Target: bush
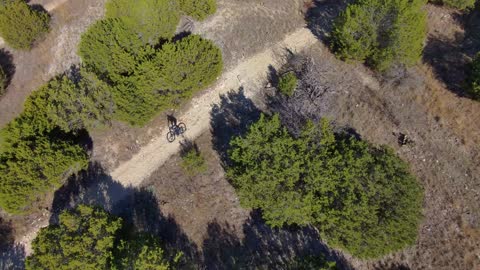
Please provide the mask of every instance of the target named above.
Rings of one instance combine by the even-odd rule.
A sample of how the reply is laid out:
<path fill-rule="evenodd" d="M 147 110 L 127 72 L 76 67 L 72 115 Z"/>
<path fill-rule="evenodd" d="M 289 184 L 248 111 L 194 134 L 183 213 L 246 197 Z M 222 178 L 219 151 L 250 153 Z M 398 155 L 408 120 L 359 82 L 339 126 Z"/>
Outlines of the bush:
<path fill-rule="evenodd" d="M 177 2 L 173 0 L 141 0 L 137 1 L 125 0 L 110 0 L 106 5 L 106 18 L 121 18 L 131 30 L 131 31 L 136 33 L 139 38 L 146 44 L 156 45 L 161 39 L 169 39 L 174 36 L 180 17 Z"/>
<path fill-rule="evenodd" d="M 291 263 L 290 264 L 287 269 L 292 270 L 337 270 L 336 263 L 333 261 L 329 261 L 322 255 L 318 256 L 306 256 L 297 258 Z"/>
<path fill-rule="evenodd" d="M 49 31 L 49 26 L 50 18 L 48 14 L 33 9 L 23 0 L 9 0 L 0 5 L 0 34 L 8 45 L 15 49 L 19 49 L 26 50 L 30 49 L 34 42 L 36 40 Z"/>
<path fill-rule="evenodd" d="M 113 111 L 113 106 L 109 87 L 103 82 L 97 79 L 94 74 L 87 72 L 83 70 L 81 80 L 75 83 L 65 75 L 56 78 L 32 94 L 25 105 L 25 113 L 33 116 L 38 121 L 45 121 L 44 125 L 51 129 L 58 127 L 65 132 L 76 132 L 82 129 L 93 128 L 104 124 L 109 120 Z"/>
<path fill-rule="evenodd" d="M 203 39 L 197 35 L 190 35 L 176 42 L 170 42 L 162 46 L 161 50 L 156 54 L 156 63 L 160 68 L 159 78 L 162 83 L 162 90 L 167 90 L 175 92 L 181 92 L 183 97 L 190 97 L 194 92 L 207 87 L 214 82 L 221 72 L 223 65 L 221 52 L 219 48 L 215 46 L 213 42 Z"/>
<path fill-rule="evenodd" d="M 81 205 L 70 211 L 65 211 L 60 215 L 59 224 L 42 228 L 32 244 L 33 254 L 26 259 L 26 270 L 43 269 L 74 270 L 79 269 L 150 269 L 167 270 L 180 259 L 181 254 L 177 254 L 171 261 L 165 254 L 158 241 L 148 235 L 124 235 L 129 233 L 120 218 L 111 215 L 102 209 L 84 205 Z"/>
<path fill-rule="evenodd" d="M 217 0 L 178 0 L 180 5 L 180 9 L 187 15 L 190 16 L 195 19 L 200 21 L 205 19 L 210 15 L 214 14 L 215 13 L 217 8 L 216 1 Z"/>
<path fill-rule="evenodd" d="M 229 154 L 232 164 L 227 173 L 237 191 L 242 206 L 261 209 L 264 218 L 269 225 L 276 227 L 292 224 L 304 226 L 314 224 L 329 244 L 346 250 L 356 256 L 363 258 L 379 257 L 415 243 L 417 228 L 421 217 L 422 191 L 414 177 L 409 173 L 408 166 L 389 149 L 384 147 L 378 148 L 343 134 L 334 134 L 328 121 L 324 120 L 318 125 L 309 123 L 298 138 L 293 138 L 281 124 L 278 114 L 271 118 L 262 115 L 259 121 L 251 126 L 246 136 L 234 138 L 231 143 L 232 148 Z"/>
<path fill-rule="evenodd" d="M 430 2 L 441 4 L 454 8 L 461 10 L 467 9 L 469 8 L 473 8 L 475 5 L 476 0 L 435 0 Z"/>
<path fill-rule="evenodd" d="M 200 152 L 196 147 L 192 147 L 186 151 L 182 155 L 182 161 L 181 165 L 186 174 L 190 176 L 194 176 L 205 172 L 208 168 L 208 166 L 203 156 Z"/>
<path fill-rule="evenodd" d="M 414 65 L 421 58 L 426 32 L 426 14 L 423 8 L 425 0 L 360 0 L 350 5 L 337 19 L 334 25 L 332 47 L 338 57 L 345 60 L 366 61 L 367 64 L 380 71 L 384 71 L 397 64 L 409 66 Z"/>
<path fill-rule="evenodd" d="M 75 210 L 63 212 L 60 216 L 59 225 L 52 225 L 41 229 L 39 234 L 32 243 L 33 253 L 26 261 L 26 269 L 95 269 L 108 269 L 111 264 L 115 241 L 119 231 L 122 226 L 122 220 L 112 216 L 101 209 L 80 205 Z"/>
<path fill-rule="evenodd" d="M 100 94 L 101 90 L 95 89 L 94 81 L 80 83 L 78 87 L 65 77 L 53 80 L 53 81 L 32 94 L 25 102 L 25 110 L 20 116 L 11 122 L 1 131 L 0 160 L 0 206 L 9 213 L 24 213 L 29 211 L 32 204 L 39 198 L 61 185 L 66 177 L 86 167 L 88 162 L 88 156 L 84 148 L 78 144 L 80 139 L 75 133 L 77 128 L 88 126 L 104 118 L 104 97 Z"/>
<path fill-rule="evenodd" d="M 472 62 L 469 76 L 468 81 L 468 90 L 472 97 L 477 100 L 480 100 L 480 54 L 479 52 Z"/>
<path fill-rule="evenodd" d="M 292 96 L 297 86 L 298 81 L 296 75 L 292 72 L 288 72 L 280 77 L 278 85 L 278 88 L 280 92 L 287 96 Z"/>

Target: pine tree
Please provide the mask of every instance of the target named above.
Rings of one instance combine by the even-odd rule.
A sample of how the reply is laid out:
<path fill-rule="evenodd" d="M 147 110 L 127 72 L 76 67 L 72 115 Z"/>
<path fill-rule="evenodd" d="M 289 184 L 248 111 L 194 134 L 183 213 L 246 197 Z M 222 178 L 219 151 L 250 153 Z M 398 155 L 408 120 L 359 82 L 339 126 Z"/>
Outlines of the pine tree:
<path fill-rule="evenodd" d="M 339 58 L 346 60 L 354 60 L 364 62 L 380 71 L 384 71 L 398 64 L 409 66 L 416 64 L 421 57 L 426 33 L 426 15 L 423 9 L 426 0 L 360 0 L 350 4 L 347 8 L 337 19 L 334 25 L 332 47 Z"/>
<path fill-rule="evenodd" d="M 33 9 L 23 0 L 9 0 L 0 5 L 0 34 L 7 43 L 10 46 L 15 49 L 27 50 L 31 48 L 35 40 L 39 39 L 43 35 L 49 31 L 49 26 L 50 18 L 48 14 Z"/>

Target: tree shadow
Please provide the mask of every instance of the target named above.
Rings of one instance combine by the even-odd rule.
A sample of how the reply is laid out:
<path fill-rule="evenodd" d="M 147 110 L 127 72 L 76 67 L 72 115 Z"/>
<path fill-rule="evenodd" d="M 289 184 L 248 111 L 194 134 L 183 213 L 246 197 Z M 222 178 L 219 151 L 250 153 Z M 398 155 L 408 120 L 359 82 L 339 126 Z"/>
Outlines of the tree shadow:
<path fill-rule="evenodd" d="M 92 162 L 89 166 L 87 170 L 81 172 L 77 175 L 70 178 L 65 185 L 55 192 L 54 201 L 52 205 L 50 224 L 58 223 L 59 214 L 66 209 L 71 209 L 80 204 L 96 205 L 101 207 L 115 215 L 122 217 L 127 223 L 133 225 L 137 231 L 145 232 L 153 235 L 161 239 L 168 251 L 179 250 L 183 252 L 188 259 L 193 260 L 198 259 L 198 253 L 196 245 L 191 242 L 172 216 L 166 216 L 162 213 L 157 196 L 147 188 L 143 188 L 125 187 L 120 183 L 111 178 L 104 170 L 102 166 L 96 162 Z"/>
<path fill-rule="evenodd" d="M 10 221 L 6 221 L 6 220 L 0 217 L 0 269 L 24 269 L 24 263 L 26 254 L 23 246 L 19 245 L 14 242 L 14 230 Z"/>
<path fill-rule="evenodd" d="M 266 225 L 260 217 L 258 213 L 253 213 L 250 218 L 243 226 L 244 239 L 239 239 L 232 228 L 227 224 L 220 224 L 215 221 L 208 225 L 208 235 L 204 241 L 203 246 L 203 258 L 206 269 L 287 269 L 294 259 L 299 257 L 324 255 L 329 260 L 335 260 L 339 269 L 352 269 L 343 256 L 329 249 L 326 245 L 322 243 L 316 230 L 311 227 L 299 228 L 295 227 L 279 229 L 273 229 Z"/>
<path fill-rule="evenodd" d="M 244 135 L 250 125 L 260 118 L 261 111 L 256 106 L 253 101 L 245 96 L 243 86 L 237 91 L 230 91 L 225 95 L 220 95 L 221 102 L 212 106 L 210 117 L 212 140 L 213 147 L 219 155 L 224 166 L 228 164 L 228 151 L 230 142 L 233 137 Z"/>
<path fill-rule="evenodd" d="M 0 67 L 4 72 L 6 76 L 5 88 L 6 87 L 10 84 L 10 83 L 15 73 L 15 66 L 13 62 L 13 56 L 10 52 L 5 49 L 0 49 Z"/>
<path fill-rule="evenodd" d="M 330 36 L 333 29 L 333 25 L 336 19 L 341 12 L 345 10 L 348 4 L 352 0 L 314 0 L 314 6 L 306 12 L 306 16 L 307 26 L 315 36 L 326 44 L 330 44 Z"/>
<path fill-rule="evenodd" d="M 455 14 L 455 20 L 462 24 L 465 29 L 465 34 L 458 33 L 453 40 L 439 37 L 429 37 L 423 53 L 423 60 L 431 66 L 435 75 L 440 81 L 444 82 L 449 90 L 460 96 L 468 96 L 465 89 L 465 81 L 468 76 L 470 62 L 477 52 L 480 52 L 480 11 L 475 10 L 466 15 Z"/>

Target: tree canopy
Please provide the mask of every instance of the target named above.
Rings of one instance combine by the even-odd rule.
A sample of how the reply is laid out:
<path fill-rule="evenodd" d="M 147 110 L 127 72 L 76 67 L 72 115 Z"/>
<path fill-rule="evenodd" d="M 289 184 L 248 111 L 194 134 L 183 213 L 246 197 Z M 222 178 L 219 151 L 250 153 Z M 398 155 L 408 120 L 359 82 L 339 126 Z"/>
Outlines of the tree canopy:
<path fill-rule="evenodd" d="M 468 90 L 474 99 L 480 100 L 480 53 L 478 53 L 471 64 L 468 81 Z"/>
<path fill-rule="evenodd" d="M 108 269 L 113 259 L 113 254 L 116 237 L 122 225 L 122 220 L 110 215 L 102 209 L 81 205 L 70 211 L 63 212 L 60 216 L 59 225 L 52 225 L 41 229 L 38 235 L 32 243 L 33 253 L 26 261 L 26 269 L 57 269 L 61 270 L 76 269 Z"/>
<path fill-rule="evenodd" d="M 43 228 L 32 243 L 33 254 L 26 259 L 26 270 L 45 269 L 72 270 L 77 269 L 95 270 L 99 269 L 152 270 L 165 270 L 172 269 L 172 265 L 178 262 L 182 254 L 178 253 L 171 259 L 164 251 L 159 242 L 150 235 L 134 233 L 127 237 L 128 230 L 121 219 L 110 214 L 100 208 L 84 205 L 79 205 L 75 209 L 65 211 L 59 216 L 59 225 L 53 225 Z"/>
<path fill-rule="evenodd" d="M 6 91 L 6 90 L 8 78 L 3 68 L 1 66 L 0 69 L 0 98 Z"/>
<path fill-rule="evenodd" d="M 180 17 L 178 5 L 175 0 L 140 0 L 136 1 L 126 0 L 110 0 L 106 5 L 106 18 L 118 18 L 124 21 L 125 25 L 129 27 L 131 31 L 136 33 L 138 38 L 145 44 L 155 45 L 162 39 L 170 39 L 174 36 Z"/>
<path fill-rule="evenodd" d="M 179 2 L 180 8 L 186 15 L 190 16 L 195 19 L 201 21 L 205 19 L 210 15 L 214 14 L 215 13 L 217 8 L 216 1 L 217 0 L 178 0 Z"/>
<path fill-rule="evenodd" d="M 232 163 L 228 170 L 228 175 L 237 191 L 243 206 L 261 209 L 264 218 L 269 225 L 276 227 L 292 224 L 301 225 L 311 224 L 316 226 L 329 244 L 345 249 L 354 255 L 363 258 L 378 257 L 403 248 L 414 243 L 421 214 L 422 190 L 416 180 L 409 172 L 407 165 L 389 149 L 385 147 L 378 148 L 344 134 L 335 134 L 327 119 L 317 125 L 309 123 L 298 138 L 293 137 L 281 123 L 278 115 L 270 117 L 262 115 L 259 121 L 251 125 L 245 137 L 237 137 L 232 140 L 229 155 Z"/>
<path fill-rule="evenodd" d="M 384 71 L 397 64 L 409 66 L 416 64 L 421 57 L 426 33 L 426 14 L 423 8 L 426 0 L 358 0 L 351 4 L 347 8 L 335 21 L 333 32 L 332 46 L 338 57 L 345 60 L 365 61 L 369 65 L 380 71 Z"/>
<path fill-rule="evenodd" d="M 27 212 L 35 201 L 49 191 L 60 186 L 69 175 L 86 167 L 88 162 L 88 156 L 84 147 L 80 145 L 80 130 L 96 126 L 108 120 L 111 113 L 111 99 L 105 85 L 88 72 L 81 72 L 82 75 L 78 82 L 74 82 L 65 75 L 55 78 L 35 92 L 26 100 L 22 114 L 7 125 L 0 133 L 0 206 L 8 212 L 13 213 Z"/>
<path fill-rule="evenodd" d="M 34 42 L 36 40 L 49 31 L 50 16 L 47 13 L 35 10 L 31 7 L 23 0 L 9 0 L 0 4 L 0 34 L 7 44 L 15 49 L 27 50 L 30 49 Z"/>

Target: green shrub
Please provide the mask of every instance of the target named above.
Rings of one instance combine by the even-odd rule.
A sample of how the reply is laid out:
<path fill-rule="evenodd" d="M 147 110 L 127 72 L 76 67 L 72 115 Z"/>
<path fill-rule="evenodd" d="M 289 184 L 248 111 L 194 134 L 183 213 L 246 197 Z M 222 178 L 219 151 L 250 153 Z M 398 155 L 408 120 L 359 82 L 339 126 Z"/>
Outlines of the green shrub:
<path fill-rule="evenodd" d="M 32 244 L 33 254 L 26 259 L 26 269 L 57 269 L 61 270 L 74 269 L 109 269 L 111 264 L 115 243 L 118 233 L 122 226 L 122 220 L 110 215 L 102 209 L 81 205 L 73 210 L 63 212 L 60 216 L 59 225 L 51 225 L 45 228 L 42 228 Z"/>
<path fill-rule="evenodd" d="M 48 84 L 33 93 L 25 104 L 25 114 L 29 114 L 35 117 L 37 121 L 45 121 L 45 125 L 52 129 L 57 126 L 66 132 L 75 132 L 82 129 L 89 128 L 93 128 L 104 124 L 109 120 L 113 111 L 113 105 L 109 87 L 103 82 L 97 79 L 94 74 L 82 70 L 82 78 L 77 84 L 64 75 L 51 80 Z"/>
<path fill-rule="evenodd" d="M 102 209 L 84 205 L 80 205 L 72 210 L 63 212 L 60 216 L 58 225 L 52 225 L 42 228 L 32 244 L 33 252 L 26 260 L 26 270 L 47 269 L 69 270 L 84 269 L 145 269 L 168 270 L 180 259 L 182 253 L 177 253 L 171 260 L 165 253 L 158 241 L 149 235 L 131 233 L 123 223 L 121 219 L 111 215 Z"/>
<path fill-rule="evenodd" d="M 468 90 L 471 95 L 474 99 L 480 100 L 480 53 L 478 53 L 476 57 L 474 59 L 471 65 L 471 68 L 468 80 Z"/>
<path fill-rule="evenodd" d="M 33 135 L 31 133 L 32 129 L 22 116 L 19 117 L 6 127 L 2 132 L 2 136 L 4 141 L 0 146 L 1 150 L 0 155 L 0 205 L 5 211 L 15 214 L 28 213 L 35 201 L 54 189 L 59 187 L 67 176 L 80 170 L 86 167 L 88 162 L 88 158 L 84 149 L 78 145 L 76 137 L 54 130 L 43 134 Z M 27 127 L 27 131 L 22 129 Z M 21 136 L 20 138 L 14 136 Z"/>
<path fill-rule="evenodd" d="M 86 167 L 88 162 L 88 156 L 85 150 L 79 144 L 79 137 L 73 133 L 76 129 L 85 127 L 104 119 L 105 104 L 102 90 L 95 89 L 94 81 L 83 81 L 77 86 L 64 77 L 52 81 L 32 94 L 25 102 L 25 109 L 20 116 L 11 122 L 1 131 L 0 160 L 0 206 L 9 213 L 21 213 L 28 212 L 35 201 L 54 189 L 61 186 L 66 177 Z"/>
<path fill-rule="evenodd" d="M 359 0 L 350 5 L 337 19 L 334 25 L 332 47 L 339 58 L 346 60 L 366 61 L 367 64 L 380 71 L 384 71 L 397 64 L 409 66 L 416 64 L 421 57 L 426 33 L 426 14 L 423 8 L 426 0 Z"/>
<path fill-rule="evenodd" d="M 135 1 L 127 0 L 110 0 L 106 5 L 106 18 L 121 18 L 131 30 L 133 32 L 137 33 L 138 37 L 146 44 L 156 45 L 160 39 L 169 39 L 174 36 L 180 17 L 178 6 L 176 1 L 172 0 L 139 0 Z"/>
<path fill-rule="evenodd" d="M 212 84 L 221 73 L 223 66 L 222 57 L 220 49 L 214 45 L 212 41 L 206 40 L 197 35 L 190 35 L 176 42 L 171 42 L 164 44 L 156 56 L 156 63 L 160 69 L 159 79 L 162 84 L 161 89 L 178 93 L 179 91 L 183 97 L 190 97 L 194 92 L 205 88 Z"/>
<path fill-rule="evenodd" d="M 318 256 L 306 256 L 297 258 L 291 263 L 290 264 L 287 269 L 292 270 L 337 270 L 336 263 L 333 261 L 329 261 L 322 255 Z"/>
<path fill-rule="evenodd" d="M 19 49 L 26 50 L 30 49 L 34 42 L 36 40 L 49 31 L 49 26 L 50 18 L 48 14 L 34 10 L 23 0 L 15 0 L 11 1 L 9 0 L 0 5 L 0 34 L 8 45 L 15 49 Z"/>
<path fill-rule="evenodd" d="M 278 85 L 278 90 L 282 93 L 287 96 L 292 96 L 298 84 L 298 80 L 296 76 L 293 72 L 288 72 L 280 77 Z"/>
<path fill-rule="evenodd" d="M 182 161 L 181 165 L 186 174 L 190 176 L 194 176 L 206 172 L 208 168 L 208 166 L 203 156 L 200 152 L 196 147 L 192 147 L 182 155 Z"/>
<path fill-rule="evenodd" d="M 180 9 L 187 15 L 190 16 L 195 19 L 200 21 L 205 19 L 210 15 L 214 14 L 216 11 L 217 7 L 216 0 L 178 0 L 180 5 Z"/>
<path fill-rule="evenodd" d="M 291 224 L 303 225 L 314 224 L 330 245 L 344 249 L 356 256 L 363 258 L 379 257 L 406 247 L 415 243 L 417 228 L 421 218 L 422 190 L 415 178 L 409 172 L 408 166 L 389 149 L 384 147 L 378 148 L 343 134 L 334 134 L 329 122 L 323 119 L 320 125 L 309 123 L 298 138 L 292 137 L 281 123 L 277 114 L 272 119 L 262 115 L 259 121 L 250 126 L 248 133 L 243 137 L 234 138 L 231 142 L 231 150 L 229 154 L 232 164 L 227 173 L 237 191 L 242 205 L 246 207 L 261 209 L 264 218 L 268 224 L 275 227 Z"/>
<path fill-rule="evenodd" d="M 115 83 L 123 79 L 122 77 L 132 75 L 135 70 L 138 63 L 146 60 L 155 51 L 149 46 L 145 46 L 140 38 L 127 26 L 123 20 L 117 18 L 113 19 L 107 19 L 98 21 L 94 24 L 82 35 L 79 47 L 79 54 L 85 66 L 90 70 L 94 72 L 102 79 L 106 80 L 110 83 Z"/>
<path fill-rule="evenodd" d="M 473 8 L 475 5 L 476 0 L 435 0 L 430 2 L 441 4 L 454 8 L 461 10 L 467 9 L 469 8 Z"/>

